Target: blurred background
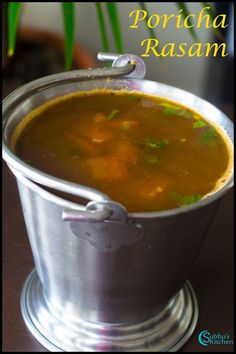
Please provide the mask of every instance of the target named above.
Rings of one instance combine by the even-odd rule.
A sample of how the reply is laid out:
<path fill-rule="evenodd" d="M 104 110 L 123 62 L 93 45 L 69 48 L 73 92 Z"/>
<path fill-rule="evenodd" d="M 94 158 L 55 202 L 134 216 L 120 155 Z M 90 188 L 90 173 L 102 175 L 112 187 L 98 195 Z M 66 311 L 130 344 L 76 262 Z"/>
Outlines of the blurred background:
<path fill-rule="evenodd" d="M 63 71 L 63 20 L 59 2 L 30 2 L 23 5 L 20 18 L 20 29 L 18 33 L 15 56 L 10 59 L 3 58 L 3 90 L 5 95 L 16 87 L 24 83 L 43 76 L 58 72 Z M 153 56 L 144 59 L 147 65 L 147 79 L 158 81 L 185 89 L 210 101 L 215 104 L 228 103 L 233 103 L 233 62 L 234 50 L 233 46 L 234 10 L 233 2 L 215 3 L 208 3 L 213 6 L 216 14 L 226 13 L 228 26 L 223 32 L 226 41 L 229 54 L 227 57 L 207 57 L 157 58 Z M 94 67 L 101 64 L 97 63 L 96 55 L 102 48 L 99 28 L 94 3 L 78 2 L 76 6 L 76 44 L 74 62 L 74 68 Z M 131 11 L 139 8 L 135 2 L 121 3 L 117 2 L 123 37 L 125 52 L 133 53 L 139 55 L 144 51 L 140 44 L 143 39 L 150 37 L 144 22 L 140 25 L 139 29 L 129 29 L 133 21 L 128 17 Z M 163 29 L 159 26 L 155 29 L 156 36 L 162 45 L 168 42 L 179 43 L 183 42 L 194 43 L 189 31 L 185 29 L 176 29 L 174 21 L 168 24 L 167 28 Z M 150 13 L 167 14 L 178 14 L 178 9 L 174 2 L 154 2 L 146 4 Z M 196 30 L 200 41 L 204 43 L 209 42 L 217 42 L 213 30 L 202 28 Z M 6 49 L 6 21 L 7 17 L 6 10 L 7 5 L 3 3 L 3 44 Z M 194 3 L 187 3 L 190 13 L 199 13 L 203 3 L 196 2 Z M 115 51 L 110 30 L 108 34 L 113 52 Z M 106 18 L 108 28 L 110 29 L 108 19 Z"/>

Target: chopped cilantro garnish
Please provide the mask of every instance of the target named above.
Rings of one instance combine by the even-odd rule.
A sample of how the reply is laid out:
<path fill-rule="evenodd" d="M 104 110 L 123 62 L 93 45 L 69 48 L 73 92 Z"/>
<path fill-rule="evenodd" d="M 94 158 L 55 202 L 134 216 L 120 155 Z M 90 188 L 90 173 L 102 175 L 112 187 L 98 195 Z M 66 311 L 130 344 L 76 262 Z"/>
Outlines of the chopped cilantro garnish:
<path fill-rule="evenodd" d="M 198 194 L 184 195 L 174 192 L 171 192 L 170 195 L 171 198 L 180 206 L 188 205 L 194 203 L 198 201 L 202 198 L 201 195 Z"/>
<path fill-rule="evenodd" d="M 198 119 L 200 120 L 195 121 L 193 124 L 193 128 L 201 128 L 206 126 L 206 123 L 202 120 Z"/>
<path fill-rule="evenodd" d="M 141 99 L 141 97 L 140 96 L 136 96 L 130 95 L 132 96 L 128 96 L 128 100 L 133 101 L 140 101 Z"/>
<path fill-rule="evenodd" d="M 124 131 L 128 131 L 132 125 L 130 122 L 131 121 L 125 121 L 121 123 L 122 128 Z"/>
<path fill-rule="evenodd" d="M 175 112 L 174 110 L 169 108 L 165 108 L 164 111 L 165 114 L 168 115 L 175 115 L 176 114 L 176 110 Z"/>
<path fill-rule="evenodd" d="M 158 103 L 159 106 L 171 109 L 175 111 L 178 110 L 182 109 L 183 108 L 176 105 L 172 104 L 168 102 L 164 102 L 162 103 Z"/>
<path fill-rule="evenodd" d="M 119 112 L 119 110 L 114 110 L 107 116 L 107 120 L 111 120 L 115 118 Z"/>
<path fill-rule="evenodd" d="M 196 121 L 197 120 L 201 119 L 201 116 L 196 113 L 193 113 L 193 117 Z"/>
<path fill-rule="evenodd" d="M 178 106 L 167 102 L 163 102 L 158 104 L 159 106 L 164 107 L 164 113 L 167 115 L 178 115 L 187 118 L 192 118 L 193 113 L 192 113 L 183 107 Z"/>
<path fill-rule="evenodd" d="M 169 141 L 167 140 L 158 140 L 154 138 L 146 138 L 142 143 L 143 146 L 153 149 L 162 149 L 168 145 L 169 143 Z"/>
<path fill-rule="evenodd" d="M 151 164 L 155 164 L 159 161 L 159 157 L 155 155 L 147 155 L 145 158 L 146 163 Z"/>
<path fill-rule="evenodd" d="M 201 139 L 202 143 L 212 146 L 215 146 L 217 141 L 216 138 L 217 140 L 217 134 L 214 128 L 210 127 L 201 134 Z"/>

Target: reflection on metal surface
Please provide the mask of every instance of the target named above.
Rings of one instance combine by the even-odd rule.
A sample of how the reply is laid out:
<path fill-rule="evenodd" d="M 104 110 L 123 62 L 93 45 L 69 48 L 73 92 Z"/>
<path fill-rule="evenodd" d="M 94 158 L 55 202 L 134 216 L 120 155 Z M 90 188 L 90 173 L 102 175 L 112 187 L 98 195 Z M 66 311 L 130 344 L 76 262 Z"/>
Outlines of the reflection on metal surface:
<path fill-rule="evenodd" d="M 73 315 L 68 315 L 65 309 L 58 307 L 54 304 L 48 303 L 44 295 L 43 289 L 35 271 L 33 271 L 28 278 L 23 289 L 21 299 L 21 307 L 23 316 L 28 328 L 32 333 L 44 347 L 51 351 L 92 352 L 113 352 L 117 351 L 124 352 L 146 352 L 177 351 L 189 339 L 193 332 L 197 322 L 198 316 L 198 306 L 194 292 L 189 282 L 176 294 L 157 315 L 140 323 L 118 324 L 91 322 Z"/>

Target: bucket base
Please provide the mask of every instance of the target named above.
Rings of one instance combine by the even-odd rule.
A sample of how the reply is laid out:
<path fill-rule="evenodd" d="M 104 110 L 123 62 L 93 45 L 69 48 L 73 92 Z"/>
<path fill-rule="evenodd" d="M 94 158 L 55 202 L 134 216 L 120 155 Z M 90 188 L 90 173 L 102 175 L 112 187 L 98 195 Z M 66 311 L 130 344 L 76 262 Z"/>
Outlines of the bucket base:
<path fill-rule="evenodd" d="M 65 351 L 72 352 L 148 352 L 177 351 L 185 344 L 192 334 L 196 326 L 198 318 L 198 306 L 195 294 L 189 282 L 184 286 L 174 298 L 170 301 L 164 309 L 154 317 L 144 322 L 126 325 L 122 324 L 93 323 L 77 318 L 68 317 L 64 314 L 53 313 L 48 306 L 45 299 L 42 286 L 35 270 L 33 270 L 27 279 L 23 288 L 21 298 L 21 308 L 24 320 L 29 330 L 40 343 L 50 351 L 57 352 Z"/>

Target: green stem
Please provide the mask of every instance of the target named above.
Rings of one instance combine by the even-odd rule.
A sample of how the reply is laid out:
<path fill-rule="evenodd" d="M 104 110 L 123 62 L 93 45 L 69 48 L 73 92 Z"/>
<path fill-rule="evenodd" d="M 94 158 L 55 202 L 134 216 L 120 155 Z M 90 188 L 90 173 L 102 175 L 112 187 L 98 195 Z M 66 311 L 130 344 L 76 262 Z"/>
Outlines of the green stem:
<path fill-rule="evenodd" d="M 75 12 L 74 3 L 72 2 L 68 2 L 66 3 L 62 3 L 62 9 L 64 21 L 65 41 L 65 70 L 69 70 L 71 68 L 73 60 L 73 54 L 75 39 Z"/>
<path fill-rule="evenodd" d="M 149 15 L 148 10 L 145 3 L 143 2 L 139 2 L 139 5 L 141 9 L 142 10 L 147 12 L 147 16 L 149 19 Z M 155 38 L 156 40 L 156 36 L 154 30 L 152 28 L 148 27 L 147 23 L 146 21 L 146 26 L 149 33 L 151 37 L 151 38 Z"/>
<path fill-rule="evenodd" d="M 119 53 L 123 53 L 123 44 L 121 32 L 120 27 L 118 12 L 116 3 L 112 2 L 108 2 L 107 4 L 106 2 L 106 6 L 109 18 L 113 33 L 114 41 L 115 39 L 116 51 Z"/>
<path fill-rule="evenodd" d="M 215 17 L 214 10 L 213 12 L 212 8 L 208 2 L 202 2 L 203 7 L 208 7 L 210 8 L 206 10 L 208 13 L 212 21 L 213 21 Z M 225 42 L 225 39 L 223 35 L 218 28 L 214 28 L 215 35 L 216 35 L 218 39 L 222 42 Z"/>
<path fill-rule="evenodd" d="M 95 2 L 96 6 L 97 14 L 99 25 L 102 41 L 102 50 L 105 52 L 109 52 L 109 44 L 107 35 L 105 26 L 105 22 L 102 9 L 102 5 L 98 2 Z"/>
<path fill-rule="evenodd" d="M 184 2 L 176 2 L 176 4 L 179 9 L 179 10 L 183 10 L 183 14 L 185 18 L 191 14 L 189 12 L 187 6 Z M 192 36 L 195 41 L 198 41 L 198 38 L 195 31 L 193 27 L 191 27 L 187 29 L 190 31 L 190 32 Z M 192 18 L 189 18 L 189 22 L 191 26 L 193 25 L 191 19 Z"/>
<path fill-rule="evenodd" d="M 16 41 L 16 36 L 19 20 L 19 18 L 21 7 L 22 4 L 18 2 L 9 2 L 8 5 L 8 56 L 12 56 L 14 54 Z"/>

